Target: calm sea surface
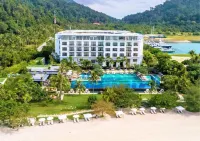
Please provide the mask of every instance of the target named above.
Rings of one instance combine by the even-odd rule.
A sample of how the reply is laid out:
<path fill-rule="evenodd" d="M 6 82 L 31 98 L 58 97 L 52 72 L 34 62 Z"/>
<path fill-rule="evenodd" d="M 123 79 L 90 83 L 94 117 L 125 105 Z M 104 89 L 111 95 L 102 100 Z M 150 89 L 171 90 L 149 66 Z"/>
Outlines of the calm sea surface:
<path fill-rule="evenodd" d="M 193 50 L 197 53 L 200 53 L 200 43 L 168 43 L 173 46 L 171 47 L 176 50 L 175 51 L 173 54 L 188 54 L 189 51 Z"/>

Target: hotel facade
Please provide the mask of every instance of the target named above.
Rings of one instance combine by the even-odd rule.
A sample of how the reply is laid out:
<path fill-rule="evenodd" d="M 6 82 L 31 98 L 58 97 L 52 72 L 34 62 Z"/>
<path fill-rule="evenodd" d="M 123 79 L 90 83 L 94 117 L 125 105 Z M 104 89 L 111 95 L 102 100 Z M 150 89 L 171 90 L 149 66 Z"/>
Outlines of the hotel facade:
<path fill-rule="evenodd" d="M 66 30 L 68 31 L 63 31 L 56 34 L 55 37 L 55 52 L 59 58 L 60 60 L 69 58 L 70 56 L 78 63 L 80 63 L 80 60 L 83 59 L 91 60 L 93 64 L 97 62 L 97 56 L 101 56 L 105 58 L 111 58 L 113 59 L 115 63 L 111 64 L 115 67 L 116 67 L 122 64 L 116 63 L 117 58 L 122 58 L 126 57 L 130 64 L 131 65 L 137 64 L 141 64 L 143 59 L 143 38 L 142 34 L 132 33 L 128 31 L 102 30 Z M 108 62 L 104 62 L 103 65 L 104 66 L 108 65 Z M 126 62 L 122 62 L 123 67 L 125 63 Z"/>

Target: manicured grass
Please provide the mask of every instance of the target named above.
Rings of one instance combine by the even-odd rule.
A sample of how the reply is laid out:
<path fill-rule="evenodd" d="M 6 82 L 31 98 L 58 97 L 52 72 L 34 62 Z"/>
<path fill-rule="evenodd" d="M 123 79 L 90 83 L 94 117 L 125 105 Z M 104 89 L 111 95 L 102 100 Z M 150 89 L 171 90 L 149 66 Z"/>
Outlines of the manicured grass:
<path fill-rule="evenodd" d="M 67 95 L 63 98 L 65 99 L 61 102 L 59 101 L 55 101 L 47 103 L 41 102 L 43 103 L 32 103 L 30 106 L 30 110 L 29 115 L 34 116 L 36 116 L 42 114 L 42 115 L 47 114 L 56 114 L 67 113 L 72 111 L 85 110 L 90 109 L 90 107 L 87 102 L 89 95 Z M 97 95 L 97 98 L 100 99 L 102 98 L 102 95 Z"/>
<path fill-rule="evenodd" d="M 185 57 L 191 57 L 190 54 L 168 54 L 172 56 Z"/>
<path fill-rule="evenodd" d="M 143 100 L 148 100 L 153 96 L 155 95 L 153 94 L 142 94 L 140 95 Z"/>
<path fill-rule="evenodd" d="M 165 40 L 170 41 L 182 41 L 186 40 L 191 41 L 200 41 L 200 36 L 184 35 L 176 36 L 178 35 L 174 36 L 167 36 L 167 38 L 165 38 Z"/>

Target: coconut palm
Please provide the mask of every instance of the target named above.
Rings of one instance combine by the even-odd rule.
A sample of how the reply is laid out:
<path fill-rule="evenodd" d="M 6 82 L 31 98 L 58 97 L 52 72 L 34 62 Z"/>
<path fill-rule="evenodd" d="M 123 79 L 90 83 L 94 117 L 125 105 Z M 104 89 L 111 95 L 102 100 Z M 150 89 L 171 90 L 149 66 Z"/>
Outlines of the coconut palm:
<path fill-rule="evenodd" d="M 122 61 L 123 60 L 119 57 L 118 56 L 116 61 L 119 65 Z M 119 66 L 120 68 L 120 65 Z"/>
<path fill-rule="evenodd" d="M 86 88 L 82 83 L 82 81 L 78 80 L 76 83 L 75 89 L 77 89 L 75 90 L 79 92 L 79 96 L 80 95 L 82 91 L 83 93 L 86 89 Z"/>
<path fill-rule="evenodd" d="M 155 89 L 156 91 L 156 82 L 153 80 L 152 79 L 149 83 L 150 87 L 151 87 L 150 91 L 153 92 Z"/>
<path fill-rule="evenodd" d="M 81 62 L 81 67 L 87 70 L 88 70 L 88 67 L 89 69 L 92 65 L 92 62 L 90 60 L 86 60 L 82 59 Z"/>
<path fill-rule="evenodd" d="M 192 59 L 195 55 L 196 54 L 194 50 L 190 50 L 192 51 L 189 51 L 189 54 L 191 55 Z"/>
<path fill-rule="evenodd" d="M 93 83 L 93 93 L 94 91 L 94 83 L 98 83 L 97 82 L 100 78 L 100 77 L 95 71 L 91 71 L 91 75 L 89 80 Z"/>
<path fill-rule="evenodd" d="M 105 61 L 105 58 L 102 56 L 98 56 L 97 59 L 98 64 L 101 66 L 102 66 L 104 61 Z"/>

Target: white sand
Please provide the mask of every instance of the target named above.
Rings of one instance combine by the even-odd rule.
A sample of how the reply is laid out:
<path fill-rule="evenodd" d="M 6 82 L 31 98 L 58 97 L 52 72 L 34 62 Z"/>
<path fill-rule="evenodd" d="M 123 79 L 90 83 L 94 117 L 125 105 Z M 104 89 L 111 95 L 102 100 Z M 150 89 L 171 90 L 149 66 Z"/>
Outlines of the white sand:
<path fill-rule="evenodd" d="M 188 60 L 192 58 L 190 57 L 186 57 L 176 56 L 172 56 L 172 60 L 175 60 L 181 63 L 182 62 L 185 60 Z"/>
<path fill-rule="evenodd" d="M 33 127 L 28 127 L 21 129 L 17 132 L 0 132 L 0 141 L 135 141 L 196 141 L 200 141 L 200 114 L 190 114 L 186 113 L 182 115 L 170 112 L 171 113 L 153 115 L 149 114 L 143 116 L 141 115 L 131 116 L 133 115 L 125 115 L 125 117 L 120 119 L 113 118 L 107 119 L 95 119 L 89 122 L 82 121 L 76 124 L 69 121 L 63 124 L 56 124 L 49 126 L 45 126 L 41 127 L 37 126 Z"/>

